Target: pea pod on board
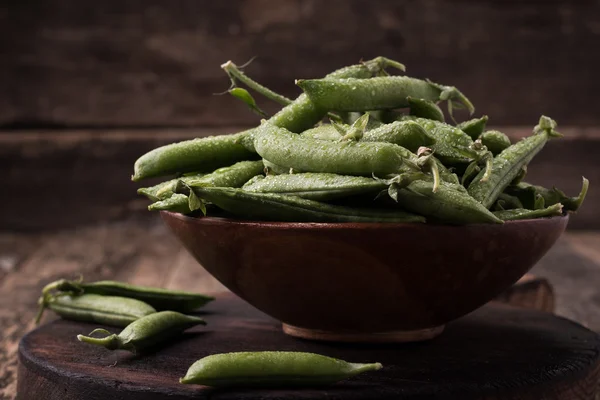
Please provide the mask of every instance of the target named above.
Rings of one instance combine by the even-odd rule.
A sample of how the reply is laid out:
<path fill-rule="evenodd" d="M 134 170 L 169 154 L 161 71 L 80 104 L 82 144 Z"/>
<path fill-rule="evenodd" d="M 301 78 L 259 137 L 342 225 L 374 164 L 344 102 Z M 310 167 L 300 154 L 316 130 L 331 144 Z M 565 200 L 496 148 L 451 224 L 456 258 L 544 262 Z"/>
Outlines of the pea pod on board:
<path fill-rule="evenodd" d="M 262 352 L 243 352 L 216 354 L 205 357 L 195 362 L 179 382 L 186 384 L 196 384 L 215 387 L 228 387 L 249 386 L 253 387 L 310 386 L 329 385 L 367 371 L 375 371 L 382 368 L 381 363 L 352 363 L 313 353 L 271 351 Z"/>
<path fill-rule="evenodd" d="M 352 176 L 348 176 L 326 173 L 300 173 L 298 174 L 293 174 L 270 176 L 262 178 L 254 179 L 243 186 L 244 190 L 252 192 L 269 193 L 275 193 L 292 195 L 307 199 L 321 201 L 327 201 L 339 198 L 371 193 L 375 194 L 387 188 L 386 182 L 366 177 Z"/>
<path fill-rule="evenodd" d="M 399 210 L 358 208 L 335 205 L 304 199 L 298 197 L 273 193 L 263 193 L 251 192 L 240 189 L 199 187 L 192 189 L 195 195 L 204 201 L 208 201 L 231 214 L 246 218 L 258 220 L 308 222 L 387 222 L 391 223 L 404 222 L 425 222 L 425 218 Z"/>
<path fill-rule="evenodd" d="M 485 115 L 479 118 L 475 118 L 458 124 L 457 127 L 470 136 L 474 140 L 478 139 L 479 137 L 484 131 L 488 121 L 488 117 L 489 116 Z"/>
<path fill-rule="evenodd" d="M 549 139 L 562 136 L 555 130 L 556 126 L 556 122 L 546 116 L 542 116 L 539 123 L 534 129 L 534 134 L 512 145 L 503 151 L 493 159 L 492 173 L 488 180 L 482 182 L 483 171 L 479 173 L 475 179 L 471 182 L 468 188 L 469 194 L 486 208 L 490 208 L 494 203 L 498 197 L 515 178 L 520 172 L 522 167 L 528 164 L 531 160 L 544 146 Z"/>
<path fill-rule="evenodd" d="M 493 214 L 499 218 L 504 221 L 519 220 L 537 218 L 557 216 L 562 215 L 563 206 L 559 203 L 540 209 L 532 210 L 520 208 L 507 210 L 502 210 L 493 212 Z"/>
<path fill-rule="evenodd" d="M 434 101 L 441 101 L 448 100 L 450 114 L 453 107 L 465 106 L 472 114 L 474 108 L 468 99 L 456 88 L 437 84 L 432 82 L 404 76 L 387 76 L 368 79 L 357 79 L 353 78 L 341 79 L 322 79 L 296 80 L 296 83 L 318 107 L 329 110 L 342 111 L 363 111 L 401 108 L 409 106 L 407 98 L 411 97 Z"/>
<path fill-rule="evenodd" d="M 43 295 L 40 300 L 40 310 L 36 319 L 36 323 L 40 320 L 44 309 L 49 308 L 63 318 L 76 321 L 89 322 L 119 327 L 123 327 L 142 317 L 155 313 L 156 311 L 152 306 L 142 301 L 130 298 L 115 296 L 104 296 L 96 294 L 84 294 L 80 295 L 65 293 L 53 295 Z"/>
<path fill-rule="evenodd" d="M 140 351 L 171 339 L 182 332 L 197 325 L 204 325 L 207 323 L 201 318 L 183 314 L 173 311 L 161 311 L 138 319 L 125 327 L 121 333 L 117 334 L 112 334 L 108 331 L 103 329 L 97 329 L 91 332 L 88 336 L 82 335 L 77 335 L 78 340 L 86 343 L 104 347 L 110 350 L 114 350 L 121 349 L 136 352 Z M 96 333 L 103 333 L 108 335 L 102 338 L 91 337 Z"/>
<path fill-rule="evenodd" d="M 185 312 L 192 311 L 203 306 L 207 303 L 214 300 L 214 297 L 192 292 L 134 285 L 116 281 L 101 281 L 85 283 L 85 282 L 62 279 L 49 284 L 43 289 L 43 293 L 46 294 L 53 290 L 64 292 L 69 292 L 78 294 L 110 296 L 118 296 L 122 298 L 134 299 L 150 305 L 159 311 L 166 310 Z"/>

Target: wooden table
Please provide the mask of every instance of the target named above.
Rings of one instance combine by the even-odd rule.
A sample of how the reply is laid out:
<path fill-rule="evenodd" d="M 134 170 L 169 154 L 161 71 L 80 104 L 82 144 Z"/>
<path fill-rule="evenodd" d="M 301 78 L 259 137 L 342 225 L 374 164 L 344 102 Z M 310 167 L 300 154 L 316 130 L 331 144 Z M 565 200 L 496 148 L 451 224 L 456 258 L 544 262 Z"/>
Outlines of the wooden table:
<path fill-rule="evenodd" d="M 63 277 L 74 277 L 81 273 L 89 280 L 104 279 L 115 279 L 128 281 L 137 284 L 211 292 L 226 290 L 223 286 L 198 265 L 170 234 L 157 216 L 153 214 L 124 221 L 55 232 L 27 234 L 0 233 L 0 295 L 3 304 L 0 311 L 0 399 L 12 399 L 16 390 L 17 350 L 18 342 L 22 335 L 33 327 L 32 319 L 36 311 L 36 301 L 41 287 L 52 280 Z M 548 254 L 542 259 L 533 272 L 548 279 L 553 285 L 556 297 L 556 313 L 574 320 L 596 331 L 600 331 L 600 296 L 597 289 L 600 282 L 600 233 L 588 231 L 572 231 L 565 234 Z"/>

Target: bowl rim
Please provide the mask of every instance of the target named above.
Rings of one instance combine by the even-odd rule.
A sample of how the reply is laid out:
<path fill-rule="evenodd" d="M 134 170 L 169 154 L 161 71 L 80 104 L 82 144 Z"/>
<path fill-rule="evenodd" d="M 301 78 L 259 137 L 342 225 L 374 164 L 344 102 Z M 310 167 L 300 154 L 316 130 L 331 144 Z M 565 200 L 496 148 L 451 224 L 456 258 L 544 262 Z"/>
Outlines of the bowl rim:
<path fill-rule="evenodd" d="M 315 229 L 315 228 L 326 229 L 391 229 L 421 227 L 428 226 L 430 227 L 451 229 L 485 227 L 488 229 L 495 227 L 501 228 L 506 226 L 539 224 L 557 220 L 568 222 L 570 214 L 566 214 L 558 216 L 508 221 L 503 224 L 490 224 L 483 223 L 458 225 L 409 222 L 398 223 L 378 222 L 299 222 L 246 220 L 207 216 L 199 218 L 169 211 L 160 211 L 161 217 L 175 218 L 190 224 L 199 225 L 228 225 L 232 226 L 284 228 Z"/>

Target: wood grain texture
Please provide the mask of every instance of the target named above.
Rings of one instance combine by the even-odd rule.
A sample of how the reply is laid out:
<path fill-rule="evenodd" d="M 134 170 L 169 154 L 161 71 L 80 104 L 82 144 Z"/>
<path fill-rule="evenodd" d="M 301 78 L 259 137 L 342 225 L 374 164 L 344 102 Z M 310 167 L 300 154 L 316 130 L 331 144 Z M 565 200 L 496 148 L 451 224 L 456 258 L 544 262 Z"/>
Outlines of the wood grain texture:
<path fill-rule="evenodd" d="M 280 324 L 230 294 L 220 297 L 206 309 L 207 327 L 192 329 L 179 340 L 145 354 L 133 355 L 126 352 L 112 352 L 73 340 L 76 334 L 89 331 L 94 325 L 61 321 L 56 321 L 26 335 L 20 345 L 18 400 L 34 400 L 42 392 L 47 400 L 64 400 L 126 398 L 130 400 L 189 399 L 348 399 L 454 399 L 521 400 L 590 400 L 594 397 L 600 376 L 600 336 L 576 324 L 549 314 L 515 308 L 488 306 L 448 325 L 446 331 L 436 340 L 416 345 L 348 345 L 297 340 L 282 333 Z M 381 362 L 385 367 L 377 372 L 366 373 L 326 388 L 276 389 L 213 389 L 191 385 L 180 385 L 178 379 L 196 359 L 215 353 L 259 350 L 307 351 L 356 362 Z"/>
<path fill-rule="evenodd" d="M 240 127 L 223 127 L 225 128 L 132 130 L 117 129 L 113 130 L 31 131 L 26 133 L 15 131 L 0 133 L 0 172 L 0 188 L 11 196 L 0 196 L 0 219 L 3 229 L 25 231 L 58 229 L 125 219 L 133 215 L 146 217 L 148 201 L 135 193 L 137 188 L 158 183 L 158 178 L 133 184 L 130 180 L 135 160 L 144 153 L 158 146 L 192 138 L 240 131 Z M 600 129 L 565 127 L 561 129 L 565 136 L 562 140 L 551 141 L 533 161 L 529 169 L 527 181 L 551 187 L 555 185 L 570 195 L 576 195 L 580 190 L 582 174 L 592 182 L 586 202 L 579 214 L 572 216 L 569 227 L 573 228 L 594 229 L 600 227 L 600 209 L 592 206 L 600 201 L 600 190 L 594 182 L 600 182 L 600 168 L 596 154 L 600 154 Z M 515 139 L 531 134 L 531 127 L 499 127 Z"/>
<path fill-rule="evenodd" d="M 459 86 L 481 111 L 500 124 L 533 124 L 541 113 L 549 114 L 564 124 L 596 125 L 600 119 L 591 106 L 600 88 L 595 72 L 600 68 L 600 54 L 592 50 L 600 38 L 599 0 L 555 1 L 496 1 L 433 0 L 414 2 L 355 0 L 350 1 L 286 0 L 233 0 L 225 2 L 182 0 L 176 2 L 127 0 L 106 0 L 92 8 L 76 0 L 33 1 L 8 3 L 1 9 L 0 62 L 0 122 L 6 126 L 154 126 L 246 124 L 254 119 L 244 106 L 225 96 L 211 96 L 228 88 L 228 80 L 218 66 L 230 59 L 240 64 L 255 56 L 259 56 L 247 70 L 252 76 L 286 95 L 295 96 L 298 92 L 293 83 L 294 78 L 319 77 L 336 68 L 378 55 L 397 58 L 408 66 L 409 74 Z"/>

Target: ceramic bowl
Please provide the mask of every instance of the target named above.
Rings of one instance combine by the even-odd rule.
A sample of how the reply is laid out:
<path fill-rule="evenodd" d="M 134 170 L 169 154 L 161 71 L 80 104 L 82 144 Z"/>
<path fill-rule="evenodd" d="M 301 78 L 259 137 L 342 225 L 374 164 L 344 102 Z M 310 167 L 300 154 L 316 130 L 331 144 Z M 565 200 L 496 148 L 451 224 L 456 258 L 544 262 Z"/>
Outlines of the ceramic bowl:
<path fill-rule="evenodd" d="M 205 269 L 234 293 L 265 313 L 281 321 L 286 334 L 311 339 L 358 342 L 415 341 L 429 339 L 441 333 L 445 324 L 478 308 L 508 288 L 530 269 L 552 246 L 566 228 L 568 216 L 508 222 L 502 225 L 482 224 L 459 226 L 419 224 L 257 222 L 210 217 L 194 218 L 162 211 L 162 218 L 174 234 Z"/>

